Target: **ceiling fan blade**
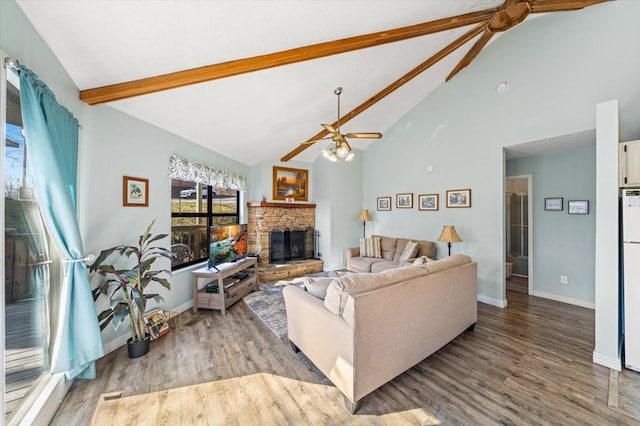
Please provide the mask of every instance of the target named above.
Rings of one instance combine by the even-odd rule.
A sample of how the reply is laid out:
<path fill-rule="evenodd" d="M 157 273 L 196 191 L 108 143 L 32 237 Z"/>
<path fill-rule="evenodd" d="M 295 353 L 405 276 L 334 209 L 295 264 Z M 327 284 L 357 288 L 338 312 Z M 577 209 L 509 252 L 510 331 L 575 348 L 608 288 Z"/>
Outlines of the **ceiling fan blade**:
<path fill-rule="evenodd" d="M 370 133 L 347 133 L 344 137 L 351 138 L 359 138 L 376 139 L 380 139 L 382 136 L 382 134 L 378 132 L 374 132 Z"/>
<path fill-rule="evenodd" d="M 470 64 L 473 59 L 477 56 L 484 47 L 490 40 L 494 34 L 494 33 L 486 29 L 485 29 L 481 36 L 478 40 L 467 53 L 452 71 L 447 77 L 444 81 L 448 81 L 456 74 L 461 70 Z"/>
<path fill-rule="evenodd" d="M 611 0 L 534 0 L 529 3 L 532 13 L 539 13 L 561 11 L 565 11 L 578 10 L 586 7 L 605 2 Z"/>
<path fill-rule="evenodd" d="M 337 132 L 336 127 L 335 129 L 332 125 L 326 124 L 321 124 L 328 132 L 336 134 Z"/>

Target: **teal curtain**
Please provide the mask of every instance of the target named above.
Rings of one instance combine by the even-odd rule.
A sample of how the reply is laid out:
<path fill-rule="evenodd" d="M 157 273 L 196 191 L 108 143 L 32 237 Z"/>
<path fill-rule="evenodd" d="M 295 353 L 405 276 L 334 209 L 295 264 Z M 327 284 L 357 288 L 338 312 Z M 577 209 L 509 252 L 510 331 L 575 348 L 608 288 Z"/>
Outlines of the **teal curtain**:
<path fill-rule="evenodd" d="M 63 261 L 64 274 L 61 285 L 58 324 L 53 341 L 51 360 L 51 373 L 64 372 L 68 378 L 95 378 L 95 360 L 105 354 L 90 287 L 88 271 L 82 260 L 85 256 L 76 216 L 76 195 L 78 140 L 78 122 L 72 114 L 58 103 L 49 88 L 28 68 L 21 66 L 19 71 L 21 107 L 29 162 L 36 192 L 44 220 L 51 238 Z"/>

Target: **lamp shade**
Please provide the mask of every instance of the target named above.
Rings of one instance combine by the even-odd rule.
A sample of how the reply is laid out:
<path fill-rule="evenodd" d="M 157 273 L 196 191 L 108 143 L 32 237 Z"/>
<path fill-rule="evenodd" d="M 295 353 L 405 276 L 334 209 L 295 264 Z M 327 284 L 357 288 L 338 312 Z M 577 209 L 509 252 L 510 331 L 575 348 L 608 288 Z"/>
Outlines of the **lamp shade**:
<path fill-rule="evenodd" d="M 368 210 L 364 209 L 362 210 L 361 210 L 357 219 L 359 221 L 370 221 L 372 220 Z"/>
<path fill-rule="evenodd" d="M 458 234 L 457 233 L 454 226 L 448 225 L 444 225 L 443 228 L 441 235 L 438 237 L 438 241 L 443 242 L 451 243 L 452 242 L 461 242 L 462 240 Z"/>

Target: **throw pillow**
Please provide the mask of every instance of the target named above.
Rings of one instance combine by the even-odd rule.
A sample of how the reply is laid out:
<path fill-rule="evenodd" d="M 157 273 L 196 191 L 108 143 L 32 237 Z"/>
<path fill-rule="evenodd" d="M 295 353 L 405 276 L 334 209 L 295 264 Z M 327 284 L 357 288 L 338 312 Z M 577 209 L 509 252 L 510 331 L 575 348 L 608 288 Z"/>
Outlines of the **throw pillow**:
<path fill-rule="evenodd" d="M 317 278 L 311 277 L 306 277 L 304 281 L 305 288 L 308 293 L 320 299 L 324 300 L 326 296 L 327 290 L 330 284 L 334 281 L 334 277 L 321 277 Z"/>
<path fill-rule="evenodd" d="M 415 265 L 420 265 L 428 262 L 432 262 L 433 260 L 426 256 L 420 256 L 414 260 L 412 264 Z"/>
<path fill-rule="evenodd" d="M 381 258 L 382 256 L 381 252 L 380 237 L 373 237 L 371 238 L 360 238 L 360 256 L 364 257 L 368 257 Z"/>
<path fill-rule="evenodd" d="M 417 243 L 412 241 L 408 241 L 402 254 L 400 258 L 400 262 L 407 260 L 414 257 L 417 253 L 418 249 L 418 245 Z"/>

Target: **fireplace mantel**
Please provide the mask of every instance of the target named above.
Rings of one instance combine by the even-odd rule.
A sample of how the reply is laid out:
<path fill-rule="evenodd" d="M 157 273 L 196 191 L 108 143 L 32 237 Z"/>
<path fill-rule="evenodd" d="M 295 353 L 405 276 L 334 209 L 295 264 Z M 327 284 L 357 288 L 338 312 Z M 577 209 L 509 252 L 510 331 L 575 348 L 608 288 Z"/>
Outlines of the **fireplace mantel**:
<path fill-rule="evenodd" d="M 247 207 L 251 208 L 252 207 L 263 207 L 284 208 L 316 208 L 316 204 L 302 203 L 287 203 L 265 202 L 247 202 Z"/>

